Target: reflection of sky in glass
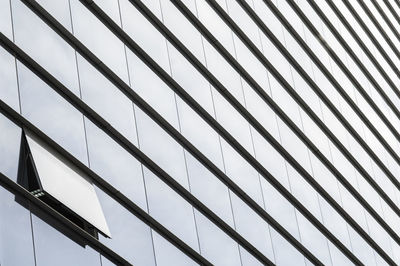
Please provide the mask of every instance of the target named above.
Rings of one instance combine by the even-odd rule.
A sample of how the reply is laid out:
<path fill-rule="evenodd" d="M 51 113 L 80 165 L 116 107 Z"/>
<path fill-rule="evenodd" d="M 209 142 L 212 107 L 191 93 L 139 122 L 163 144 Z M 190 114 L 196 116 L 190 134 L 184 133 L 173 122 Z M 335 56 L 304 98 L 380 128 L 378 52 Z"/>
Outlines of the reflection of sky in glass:
<path fill-rule="evenodd" d="M 21 129 L 14 124 L 4 116 L 5 115 L 0 114 L 0 152 L 2 154 L 0 162 L 0 172 L 15 181 L 17 180 L 18 162 L 20 149 L 21 135 Z"/>
<path fill-rule="evenodd" d="M 71 90 L 76 94 L 79 94 L 78 81 L 74 51 L 67 43 L 35 15 L 20 1 L 12 1 L 13 19 L 16 43 L 21 48 Z"/>
<path fill-rule="evenodd" d="M 89 154 L 91 168 L 117 189 L 121 191 L 126 196 L 145 210 L 147 209 L 141 165 L 137 160 L 97 127 L 88 121 L 87 124 L 87 134 Z"/>
<path fill-rule="evenodd" d="M 52 265 L 66 265 L 100 265 L 100 254 L 87 246 L 84 248 L 74 242 L 45 222 L 39 218 L 32 214 L 32 224 L 35 248 L 36 262 L 39 265 L 51 266 Z"/>
<path fill-rule="evenodd" d="M 112 239 L 104 238 L 100 235 L 100 241 L 107 245 L 134 265 L 155 265 L 153 254 L 153 243 L 150 228 L 120 205 L 100 190 L 96 190 L 98 195 L 111 232 L 112 232 Z"/>
<path fill-rule="evenodd" d="M 30 217 L 30 212 L 17 203 L 15 201 L 15 196 L 7 191 L 0 185 L 0 265 L 34 265 L 33 246 Z"/>
<path fill-rule="evenodd" d="M 77 0 L 71 0 L 71 10 L 74 28 L 74 35 L 91 50 L 106 64 L 122 79 L 126 82 L 128 81 L 128 76 L 124 51 L 124 47 L 121 41 L 120 41 L 100 22 Z"/>
<path fill-rule="evenodd" d="M 36 76 L 23 65 L 18 63 L 19 76 L 19 83 L 21 95 L 22 114 L 40 129 L 64 147 L 68 151 L 85 163 L 87 160 L 85 140 L 82 114 L 79 112 L 63 99 L 51 88 Z"/>
<path fill-rule="evenodd" d="M 363 177 L 370 174 L 392 201 L 398 202 L 400 193 L 377 163 L 378 160 L 397 177 L 400 167 L 262 0 L 245 0 L 282 44 L 304 68 L 310 76 L 377 155 L 376 160 L 353 137 L 236 1 L 215 0 L 244 31 L 244 33 L 265 58 L 270 61 L 322 122 L 326 122 L 329 129 L 367 173 L 361 173 L 251 52 L 237 34 L 233 33 L 206 1 L 182 1 L 266 93 L 272 98 L 321 152 L 321 155 L 311 153 L 303 142 L 169 0 L 146 0 L 143 2 L 160 20 L 217 79 L 333 198 L 381 248 L 400 263 L 400 246 L 348 191 L 319 159 L 324 158 L 340 171 L 361 196 L 400 235 L 400 218 Z M 90 64 L 20 1 L 0 0 L 0 31 L 13 40 L 12 20 L 16 44 L 263 254 L 279 265 L 311 264 L 285 239 L 204 166 L 141 110 L 138 109 L 117 87 Z M 0 47 L 0 98 L 214 265 L 258 265 L 258 261 L 18 61 Z M 78 0 L 37 0 L 53 16 L 318 259 L 329 265 L 347 265 L 349 259 Z M 297 199 L 352 252 L 366 265 L 384 261 L 337 211 L 297 172 L 274 147 L 245 120 L 244 118 L 166 38 L 127 0 L 94 0 L 144 50 Z M 14 200 L 14 196 L 0 187 L 0 265 L 33 265 L 33 250 L 38 265 L 112 265 L 112 263 L 88 247 L 84 249 Z M 113 237 L 111 240 L 100 236 L 100 241 L 135 265 L 191 265 L 195 263 L 126 209 L 99 189 L 97 190 Z M 305 26 L 286 1 L 273 1 L 300 35 L 337 79 L 351 99 L 353 100 L 395 151 L 400 152 L 400 143 L 322 47 L 317 38 Z M 306 1 L 296 1 L 394 127 L 400 126 L 400 121 Z M 13 180 L 16 179 L 21 129 L 0 114 L 0 171 Z M 327 11 L 328 19 L 337 26 L 396 107 L 400 100 L 342 23 L 324 1 L 315 4 Z M 369 40 L 342 2 L 336 3 L 393 81 L 400 80 Z M 359 4 L 351 3 L 376 36 L 379 44 L 400 63 Z M 384 28 L 396 40 L 373 5 L 367 4 Z M 14 248 L 23 247 L 23 254 L 16 256 Z M 11 229 L 14 226 L 20 230 L 10 237 Z"/>
<path fill-rule="evenodd" d="M 15 110 L 19 111 L 18 95 L 17 82 L 17 77 L 15 69 L 15 61 L 13 57 L 1 47 L 0 50 L 0 99 L 6 103 Z M 0 24 L 1 26 L 1 21 Z"/>
<path fill-rule="evenodd" d="M 0 32 L 4 34 L 10 39 L 12 39 L 12 27 L 11 22 L 12 22 L 11 18 L 10 7 L 10 1 L 5 0 L 1 0 L 0 3 Z"/>

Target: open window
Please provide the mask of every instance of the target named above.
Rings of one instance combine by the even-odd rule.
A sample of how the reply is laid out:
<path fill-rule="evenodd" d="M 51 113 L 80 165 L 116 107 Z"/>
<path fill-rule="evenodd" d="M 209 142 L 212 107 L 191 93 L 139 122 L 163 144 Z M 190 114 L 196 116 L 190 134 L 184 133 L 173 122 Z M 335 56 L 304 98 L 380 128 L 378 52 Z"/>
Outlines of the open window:
<path fill-rule="evenodd" d="M 18 182 L 35 196 L 50 206 L 72 222 L 96 238 L 99 232 L 110 239 L 111 235 L 98 198 L 91 180 L 76 167 L 67 161 L 53 149 L 29 132 L 25 130 L 24 134 L 22 134 L 20 157 L 18 175 Z"/>

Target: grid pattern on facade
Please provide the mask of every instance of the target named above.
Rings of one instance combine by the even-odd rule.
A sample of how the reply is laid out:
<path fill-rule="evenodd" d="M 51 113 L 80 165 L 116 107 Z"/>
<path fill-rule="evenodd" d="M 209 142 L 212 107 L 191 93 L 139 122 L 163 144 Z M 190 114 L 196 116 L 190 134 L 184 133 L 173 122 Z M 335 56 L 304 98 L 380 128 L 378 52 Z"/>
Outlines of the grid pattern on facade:
<path fill-rule="evenodd" d="M 396 0 L 371 1 L 353 0 L 94 0 L 0 0 L 0 265 L 310 265 L 396 265 L 400 263 L 400 59 L 400 2 Z M 92 234 L 23 187 L 19 179 L 20 150 L 27 131 L 92 181 L 111 236 Z"/>

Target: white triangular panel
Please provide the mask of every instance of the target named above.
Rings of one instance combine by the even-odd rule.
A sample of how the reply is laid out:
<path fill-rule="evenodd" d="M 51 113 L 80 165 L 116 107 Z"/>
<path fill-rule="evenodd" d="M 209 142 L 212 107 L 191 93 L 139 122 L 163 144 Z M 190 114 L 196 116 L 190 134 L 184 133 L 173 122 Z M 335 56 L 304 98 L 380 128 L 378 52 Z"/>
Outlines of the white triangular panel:
<path fill-rule="evenodd" d="M 49 194 L 67 207 L 107 236 L 111 238 L 111 235 L 98 198 L 93 185 L 89 178 L 77 169 L 73 165 L 68 163 L 49 147 L 32 134 L 26 131 L 26 137 L 41 184 L 44 191 Z"/>

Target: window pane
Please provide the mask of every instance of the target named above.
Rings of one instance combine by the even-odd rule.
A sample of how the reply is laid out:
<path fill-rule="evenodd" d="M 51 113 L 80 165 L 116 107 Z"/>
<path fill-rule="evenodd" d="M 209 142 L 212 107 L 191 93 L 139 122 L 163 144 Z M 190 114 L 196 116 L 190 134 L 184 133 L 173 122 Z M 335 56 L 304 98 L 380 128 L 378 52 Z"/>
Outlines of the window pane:
<path fill-rule="evenodd" d="M 33 252 L 34 252 L 31 227 L 30 214 L 29 210 L 17 203 L 17 198 L 1 186 L 0 187 L 0 261 L 1 265 L 35 265 L 34 256 Z M 28 204 L 26 201 L 24 204 Z"/>
<path fill-rule="evenodd" d="M 38 214 L 42 217 L 40 218 L 33 214 L 32 213 L 32 224 L 35 247 L 36 261 L 38 265 L 50 266 L 55 265 L 89 265 L 100 266 L 100 254 L 88 246 L 83 247 L 75 242 L 46 222 L 41 219 L 48 219 L 54 223 L 46 214 Z"/>
<path fill-rule="evenodd" d="M 17 181 L 17 177 L 19 156 L 21 139 L 21 129 L 14 124 L 3 115 L 0 112 L 0 172 L 2 173 L 14 181 Z"/>

